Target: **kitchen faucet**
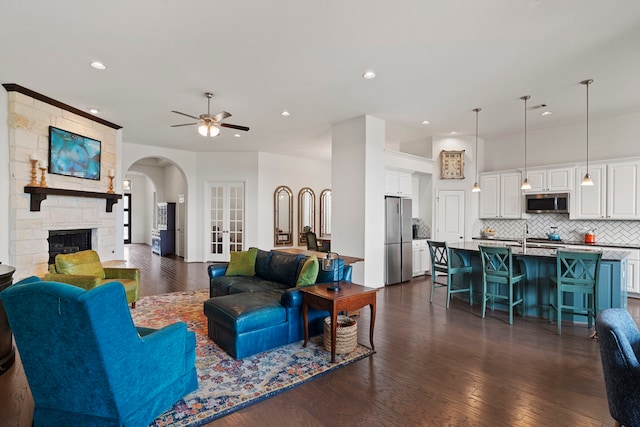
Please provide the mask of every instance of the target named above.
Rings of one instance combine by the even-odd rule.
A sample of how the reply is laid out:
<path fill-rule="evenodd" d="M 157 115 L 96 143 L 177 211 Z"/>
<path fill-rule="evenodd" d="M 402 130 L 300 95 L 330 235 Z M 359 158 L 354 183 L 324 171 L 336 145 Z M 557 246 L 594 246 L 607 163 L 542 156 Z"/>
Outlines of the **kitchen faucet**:
<path fill-rule="evenodd" d="M 527 239 L 527 235 L 529 232 L 528 222 L 525 221 L 523 229 L 523 233 L 522 246 L 523 254 L 526 254 L 526 247 Z"/>

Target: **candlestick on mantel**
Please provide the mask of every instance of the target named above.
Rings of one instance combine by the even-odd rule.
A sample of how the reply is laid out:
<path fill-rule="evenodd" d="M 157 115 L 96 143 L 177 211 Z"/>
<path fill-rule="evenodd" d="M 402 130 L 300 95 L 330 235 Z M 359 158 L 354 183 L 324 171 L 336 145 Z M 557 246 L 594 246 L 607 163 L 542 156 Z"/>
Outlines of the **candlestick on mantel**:
<path fill-rule="evenodd" d="M 112 194 L 114 193 L 113 185 L 113 181 L 114 177 L 113 176 L 109 176 L 109 190 L 108 188 L 107 193 Z"/>
<path fill-rule="evenodd" d="M 36 155 L 32 154 L 29 161 L 30 161 L 31 165 L 31 182 L 30 180 L 29 186 L 38 186 L 37 177 L 38 162 L 39 162 Z"/>
<path fill-rule="evenodd" d="M 40 187 L 44 187 L 44 188 L 48 187 L 46 180 L 47 163 L 43 163 L 40 165 L 41 175 Z"/>

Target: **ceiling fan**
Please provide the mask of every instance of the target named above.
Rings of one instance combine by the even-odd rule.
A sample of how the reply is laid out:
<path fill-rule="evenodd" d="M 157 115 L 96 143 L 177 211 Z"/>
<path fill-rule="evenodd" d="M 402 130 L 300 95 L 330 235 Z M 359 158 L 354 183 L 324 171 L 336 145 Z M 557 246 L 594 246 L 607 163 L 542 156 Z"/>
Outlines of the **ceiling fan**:
<path fill-rule="evenodd" d="M 172 125 L 170 127 L 177 127 L 195 125 L 199 125 L 198 130 L 201 135 L 213 137 L 218 135 L 220 132 L 220 127 L 225 127 L 245 131 L 249 131 L 249 127 L 225 123 L 221 122 L 232 115 L 224 110 L 213 115 L 210 114 L 210 101 L 214 94 L 206 91 L 204 95 L 208 100 L 207 114 L 202 114 L 198 117 L 177 111 L 172 110 L 173 113 L 179 114 L 196 120 L 198 122 Z"/>

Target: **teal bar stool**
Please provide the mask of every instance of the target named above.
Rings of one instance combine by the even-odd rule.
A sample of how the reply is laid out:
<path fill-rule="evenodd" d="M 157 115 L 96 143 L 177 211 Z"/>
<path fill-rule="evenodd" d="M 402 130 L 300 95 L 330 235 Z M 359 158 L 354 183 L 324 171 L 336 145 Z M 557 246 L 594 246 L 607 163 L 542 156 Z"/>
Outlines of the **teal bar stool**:
<path fill-rule="evenodd" d="M 451 296 L 456 293 L 468 293 L 470 306 L 473 304 L 473 294 L 472 283 L 470 277 L 465 285 L 465 275 L 472 272 L 472 267 L 466 265 L 463 259 L 458 255 L 450 251 L 446 242 L 433 241 L 429 240 L 428 242 L 432 265 L 432 284 L 430 296 L 430 303 L 432 302 L 435 289 L 439 287 L 447 287 L 447 296 L 446 307 L 448 310 Z M 437 272 L 446 274 L 447 278 L 447 283 L 436 282 Z M 454 281 L 454 278 L 459 275 L 460 279 Z"/>
<path fill-rule="evenodd" d="M 553 311 L 557 314 L 558 334 L 561 335 L 562 317 L 562 311 L 570 312 L 575 315 L 587 316 L 588 328 L 591 329 L 597 313 L 596 300 L 596 292 L 602 256 L 602 252 L 594 251 L 568 251 L 558 250 L 556 255 L 557 265 L 556 277 L 551 278 L 549 321 L 553 324 Z M 573 298 L 569 299 L 567 294 L 573 294 Z"/>
<path fill-rule="evenodd" d="M 524 291 L 523 287 L 526 279 L 526 273 L 521 272 L 519 268 L 514 271 L 512 252 L 510 247 L 484 246 L 479 246 L 481 256 L 483 271 L 483 289 L 482 318 L 485 318 L 487 301 L 490 301 L 492 311 L 494 310 L 496 300 L 503 301 L 509 305 L 509 324 L 513 324 L 513 311 L 515 306 L 521 304 L 523 318 L 525 314 L 524 305 Z M 515 298 L 515 290 L 519 291 L 520 298 Z M 506 288 L 504 293 L 500 291 L 504 288 Z"/>

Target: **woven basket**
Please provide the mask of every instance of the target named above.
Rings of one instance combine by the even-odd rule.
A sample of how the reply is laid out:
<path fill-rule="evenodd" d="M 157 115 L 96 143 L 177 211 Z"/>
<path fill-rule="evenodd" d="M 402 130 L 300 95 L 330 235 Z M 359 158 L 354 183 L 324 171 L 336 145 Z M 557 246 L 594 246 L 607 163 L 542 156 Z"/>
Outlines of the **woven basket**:
<path fill-rule="evenodd" d="M 338 315 L 336 333 L 336 354 L 342 354 L 351 352 L 357 347 L 357 324 L 356 320 L 344 315 Z M 327 351 L 331 351 L 331 319 L 329 316 L 324 319 L 324 347 Z"/>

